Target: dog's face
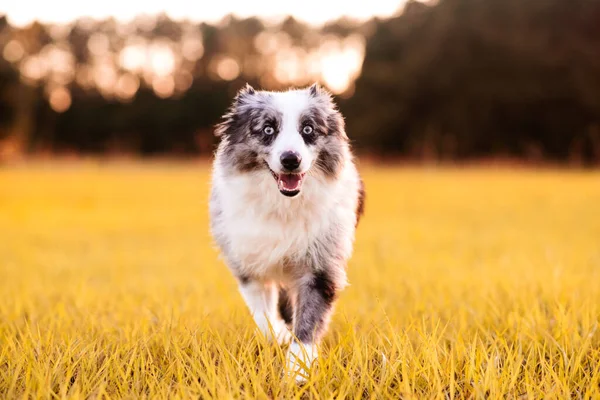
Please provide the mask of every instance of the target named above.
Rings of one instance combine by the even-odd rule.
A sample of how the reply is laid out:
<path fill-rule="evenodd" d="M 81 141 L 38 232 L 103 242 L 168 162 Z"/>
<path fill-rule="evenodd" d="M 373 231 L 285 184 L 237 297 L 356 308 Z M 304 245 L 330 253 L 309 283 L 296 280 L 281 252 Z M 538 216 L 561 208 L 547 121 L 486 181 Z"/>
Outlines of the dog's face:
<path fill-rule="evenodd" d="M 341 170 L 347 144 L 343 120 L 332 101 L 330 95 L 317 85 L 305 89 L 282 92 L 257 91 L 248 85 L 239 92 L 223 122 L 217 126 L 215 134 L 224 138 L 221 144 L 226 163 L 240 172 L 268 172 L 273 176 L 276 187 L 283 195 L 293 197 L 299 194 L 305 179 L 310 179 L 310 175 L 321 173 L 328 177 L 335 177 Z"/>

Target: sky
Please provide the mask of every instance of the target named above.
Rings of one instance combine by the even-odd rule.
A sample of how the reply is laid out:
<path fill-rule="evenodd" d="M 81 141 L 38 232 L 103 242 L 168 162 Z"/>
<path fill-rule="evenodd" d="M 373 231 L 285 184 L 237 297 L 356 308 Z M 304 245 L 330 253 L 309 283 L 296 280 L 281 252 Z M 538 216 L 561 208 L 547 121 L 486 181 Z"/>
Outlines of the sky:
<path fill-rule="evenodd" d="M 140 14 L 157 14 L 163 12 L 176 20 L 187 19 L 194 21 L 217 22 L 230 12 L 239 17 L 258 16 L 268 20 L 277 20 L 289 15 L 308 23 L 318 25 L 330 20 L 345 16 L 364 21 L 374 16 L 389 17 L 397 12 L 404 0 L 250 0 L 147 0 L 141 1 L 123 0 L 78 1 L 74 0 L 9 0 L 0 2 L 0 15 L 5 14 L 12 25 L 25 26 L 36 20 L 45 23 L 68 23 L 83 16 L 101 19 L 112 16 L 125 23 Z"/>

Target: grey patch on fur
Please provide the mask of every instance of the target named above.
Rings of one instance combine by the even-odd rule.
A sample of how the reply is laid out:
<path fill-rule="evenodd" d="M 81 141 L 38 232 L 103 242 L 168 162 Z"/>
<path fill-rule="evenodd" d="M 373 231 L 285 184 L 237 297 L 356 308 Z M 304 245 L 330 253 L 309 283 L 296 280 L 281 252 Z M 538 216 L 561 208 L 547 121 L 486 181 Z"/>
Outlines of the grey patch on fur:
<path fill-rule="evenodd" d="M 322 171 L 324 175 L 330 178 L 335 178 L 342 171 L 344 164 L 344 159 L 343 148 L 333 142 L 331 146 L 324 146 L 320 151 L 315 161 L 315 167 Z"/>
<path fill-rule="evenodd" d="M 336 111 L 328 115 L 327 121 L 328 133 L 330 135 L 336 135 L 345 139 L 345 140 L 349 140 L 348 139 L 345 129 L 345 122 L 340 112 L 336 109 L 333 109 Z"/>
<path fill-rule="evenodd" d="M 258 92 L 253 89 L 249 90 L 246 86 L 237 95 L 224 116 L 222 117 L 223 121 L 216 126 L 215 133 L 216 137 L 228 136 L 230 143 L 237 143 L 243 141 L 251 133 L 261 130 L 267 121 L 274 120 L 274 123 L 278 124 L 281 118 L 280 112 L 276 110 L 272 103 L 272 96 L 267 92 Z"/>
<path fill-rule="evenodd" d="M 344 129 L 345 124 L 343 119 L 330 97 L 321 92 L 318 104 L 309 108 L 304 114 L 301 119 L 305 123 L 309 123 L 314 127 L 316 134 L 313 142 L 318 150 L 318 154 L 315 163 L 316 168 L 322 172 L 327 178 L 336 178 L 342 170 L 348 153 L 348 139 Z"/>
<path fill-rule="evenodd" d="M 263 168 L 263 163 L 260 161 L 258 152 L 245 146 L 241 145 L 231 144 L 225 148 L 225 154 L 232 159 L 235 160 L 235 164 L 239 172 L 250 172 L 259 169 Z"/>
<path fill-rule="evenodd" d="M 312 126 L 314 130 L 312 134 L 308 135 L 302 135 L 305 141 L 309 145 L 314 144 L 319 137 L 327 135 L 328 131 L 328 126 L 326 125 L 327 113 L 328 109 L 316 106 L 312 106 L 303 112 L 299 121 L 298 131 L 301 132 L 303 127 L 306 125 Z"/>
<path fill-rule="evenodd" d="M 268 125 L 272 126 L 277 133 L 281 122 L 281 112 L 275 109 L 271 102 L 271 95 L 266 92 L 257 92 L 251 86 L 247 86 L 239 92 L 227 113 L 223 117 L 223 121 L 216 126 L 215 135 L 222 138 L 218 151 L 223 155 L 223 166 L 233 167 L 240 172 L 249 172 L 265 168 L 264 160 L 268 153 L 269 147 L 276 138 L 276 134 L 270 135 L 265 135 L 261 132 Z"/>
<path fill-rule="evenodd" d="M 295 305 L 294 306 L 294 334 L 303 343 L 318 342 L 326 330 L 329 323 L 329 318 L 339 291 L 346 285 L 346 275 L 344 257 L 339 253 L 337 239 L 342 236 L 333 226 L 329 233 L 312 243 L 304 260 L 299 260 L 308 268 L 308 272 L 297 280 Z"/>
<path fill-rule="evenodd" d="M 293 318 L 294 308 L 292 299 L 287 289 L 281 287 L 279 290 L 278 306 L 278 310 L 281 317 L 288 327 L 292 327 L 291 326 L 293 322 Z"/>
<path fill-rule="evenodd" d="M 294 327 L 294 334 L 301 343 L 311 343 L 318 342 L 327 328 L 334 301 L 337 295 L 338 288 L 336 286 L 335 281 L 331 278 L 326 270 L 316 272 L 298 287 L 298 293 L 296 305 Z"/>

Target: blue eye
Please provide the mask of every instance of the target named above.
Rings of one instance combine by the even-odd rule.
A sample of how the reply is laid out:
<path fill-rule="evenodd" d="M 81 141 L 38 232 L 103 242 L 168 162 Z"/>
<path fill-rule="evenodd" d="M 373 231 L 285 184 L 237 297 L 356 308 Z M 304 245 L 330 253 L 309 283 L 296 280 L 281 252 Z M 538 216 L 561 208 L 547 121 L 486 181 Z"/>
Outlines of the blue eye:
<path fill-rule="evenodd" d="M 271 135 L 275 132 L 273 127 L 271 126 L 266 126 L 263 128 L 263 132 L 267 135 Z"/>
<path fill-rule="evenodd" d="M 309 125 L 305 125 L 302 130 L 302 133 L 306 135 L 310 135 L 313 131 L 313 128 Z"/>

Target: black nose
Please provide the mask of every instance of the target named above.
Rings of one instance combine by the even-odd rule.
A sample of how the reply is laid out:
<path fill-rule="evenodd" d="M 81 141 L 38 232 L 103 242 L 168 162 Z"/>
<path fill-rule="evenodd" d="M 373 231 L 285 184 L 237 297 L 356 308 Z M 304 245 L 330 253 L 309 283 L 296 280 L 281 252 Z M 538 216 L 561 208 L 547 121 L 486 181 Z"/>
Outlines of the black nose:
<path fill-rule="evenodd" d="M 291 151 L 287 151 L 281 154 L 280 161 L 281 163 L 284 168 L 289 171 L 293 171 L 299 167 L 301 162 L 301 158 L 299 154 L 295 152 Z"/>

